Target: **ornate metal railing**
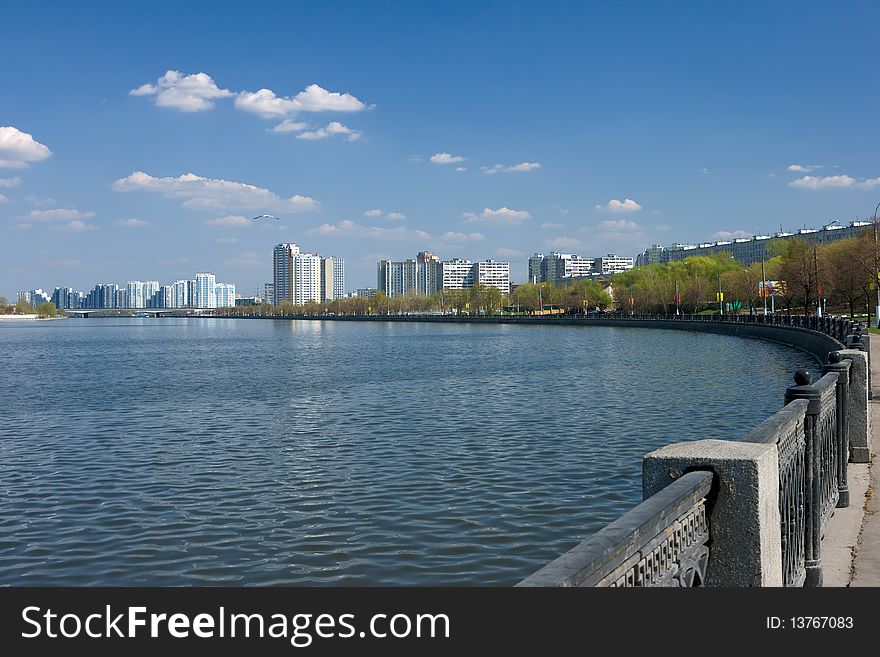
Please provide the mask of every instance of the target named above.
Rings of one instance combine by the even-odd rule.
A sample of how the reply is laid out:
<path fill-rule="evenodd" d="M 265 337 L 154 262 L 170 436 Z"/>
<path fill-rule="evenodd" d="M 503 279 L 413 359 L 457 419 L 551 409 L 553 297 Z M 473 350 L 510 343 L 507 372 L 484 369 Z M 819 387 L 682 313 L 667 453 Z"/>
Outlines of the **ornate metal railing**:
<path fill-rule="evenodd" d="M 696 471 L 684 475 L 554 561 L 521 582 L 518 586 L 611 587 L 691 587 L 704 585 L 709 558 L 709 497 L 713 479 L 712 472 Z"/>
<path fill-rule="evenodd" d="M 805 559 L 805 543 L 806 531 L 805 520 L 806 498 L 806 452 L 805 415 L 809 402 L 798 398 L 753 430 L 742 441 L 777 445 L 779 468 L 779 489 L 778 493 L 781 528 L 781 545 L 783 586 L 803 586 L 806 578 Z"/>
<path fill-rule="evenodd" d="M 805 515 L 805 566 L 807 573 L 805 585 L 810 586 L 821 586 L 822 580 L 820 545 L 828 522 L 833 514 L 839 500 L 838 477 L 838 452 L 840 445 L 838 438 L 837 401 L 839 372 L 829 372 L 815 383 L 811 383 L 810 372 L 802 369 L 795 372 L 795 385 L 787 389 L 785 397 L 786 404 L 798 399 L 808 400 L 804 419 L 806 484 Z"/>

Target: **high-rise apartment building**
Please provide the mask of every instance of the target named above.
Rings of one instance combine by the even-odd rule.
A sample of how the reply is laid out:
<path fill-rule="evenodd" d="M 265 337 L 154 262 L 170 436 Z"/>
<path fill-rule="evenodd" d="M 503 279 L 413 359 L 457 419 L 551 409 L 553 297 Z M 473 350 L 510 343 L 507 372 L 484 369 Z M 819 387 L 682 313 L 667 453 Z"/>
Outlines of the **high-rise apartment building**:
<path fill-rule="evenodd" d="M 271 291 L 267 283 L 266 295 L 277 305 L 284 301 L 288 301 L 296 305 L 300 305 L 310 302 L 322 302 L 344 297 L 344 259 L 336 257 L 323 257 L 317 254 L 302 253 L 298 245 L 291 243 L 282 243 L 273 247 L 273 280 Z"/>
<path fill-rule="evenodd" d="M 236 306 L 235 300 L 236 292 L 236 288 L 234 284 L 218 283 L 215 286 L 215 293 L 216 307 L 221 308 Z"/>
<path fill-rule="evenodd" d="M 196 274 L 195 278 L 193 302 L 193 307 L 198 308 L 217 308 L 216 297 L 216 276 L 212 273 L 203 272 Z"/>
<path fill-rule="evenodd" d="M 299 245 L 292 243 L 280 243 L 273 248 L 273 297 L 267 297 L 275 306 L 286 300 L 293 302 L 294 297 L 293 256 L 300 253 Z"/>

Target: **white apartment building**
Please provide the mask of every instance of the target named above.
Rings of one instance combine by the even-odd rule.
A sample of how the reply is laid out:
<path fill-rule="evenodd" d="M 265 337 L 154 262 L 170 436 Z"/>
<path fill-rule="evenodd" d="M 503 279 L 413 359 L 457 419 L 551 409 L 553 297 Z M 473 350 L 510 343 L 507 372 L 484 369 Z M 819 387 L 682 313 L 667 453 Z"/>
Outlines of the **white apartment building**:
<path fill-rule="evenodd" d="M 456 259 L 442 262 L 442 273 L 443 289 L 461 289 L 474 287 L 474 267 L 472 262 L 468 260 Z"/>
<path fill-rule="evenodd" d="M 169 307 L 178 308 L 188 307 L 193 303 L 189 293 L 191 286 L 190 281 L 186 280 L 178 280 L 171 284 L 171 298 Z"/>
<path fill-rule="evenodd" d="M 214 274 L 202 272 L 203 273 L 197 273 L 195 277 L 193 307 L 198 308 L 217 308 L 216 297 L 216 278 Z"/>
<path fill-rule="evenodd" d="M 510 263 L 506 262 L 498 262 L 491 260 L 477 262 L 474 266 L 475 270 L 475 277 L 477 284 L 496 288 L 503 293 L 509 293 L 510 289 Z"/>
<path fill-rule="evenodd" d="M 598 273 L 605 275 L 622 272 L 632 269 L 634 265 L 634 258 L 622 256 L 615 254 L 609 254 L 605 256 L 597 258 L 595 260 L 594 270 Z"/>
<path fill-rule="evenodd" d="M 310 302 L 320 302 L 322 298 L 321 278 L 322 258 L 316 254 L 299 253 L 292 256 L 291 261 L 292 281 L 292 303 L 300 305 Z M 276 295 L 279 293 L 276 287 Z"/>
<path fill-rule="evenodd" d="M 215 287 L 215 291 L 216 307 L 221 308 L 235 306 L 236 290 L 235 284 L 217 283 Z"/>

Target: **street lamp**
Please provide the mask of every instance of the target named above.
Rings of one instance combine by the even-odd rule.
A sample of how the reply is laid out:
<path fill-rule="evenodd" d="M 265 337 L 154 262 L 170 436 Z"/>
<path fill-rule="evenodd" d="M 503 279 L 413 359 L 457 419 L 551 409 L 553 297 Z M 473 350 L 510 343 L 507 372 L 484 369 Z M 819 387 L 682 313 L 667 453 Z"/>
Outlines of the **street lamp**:
<path fill-rule="evenodd" d="M 878 219 L 877 214 L 880 209 L 880 204 L 879 202 L 874 211 L 872 220 L 874 245 L 874 272 L 876 276 L 874 282 L 877 293 L 877 303 L 875 309 L 875 319 L 877 328 L 880 328 L 880 263 L 878 263 Z"/>

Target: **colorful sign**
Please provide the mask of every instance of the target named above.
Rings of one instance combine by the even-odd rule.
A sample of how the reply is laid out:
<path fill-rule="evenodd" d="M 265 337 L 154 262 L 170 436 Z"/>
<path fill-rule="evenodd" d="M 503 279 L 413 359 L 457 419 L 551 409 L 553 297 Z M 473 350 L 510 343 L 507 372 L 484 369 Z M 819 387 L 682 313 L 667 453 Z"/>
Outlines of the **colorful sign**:
<path fill-rule="evenodd" d="M 783 281 L 766 280 L 758 283 L 759 289 L 759 298 L 785 296 L 785 282 Z"/>

